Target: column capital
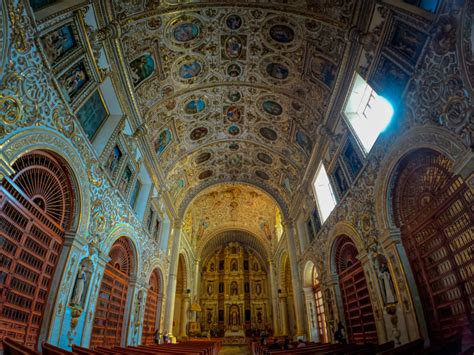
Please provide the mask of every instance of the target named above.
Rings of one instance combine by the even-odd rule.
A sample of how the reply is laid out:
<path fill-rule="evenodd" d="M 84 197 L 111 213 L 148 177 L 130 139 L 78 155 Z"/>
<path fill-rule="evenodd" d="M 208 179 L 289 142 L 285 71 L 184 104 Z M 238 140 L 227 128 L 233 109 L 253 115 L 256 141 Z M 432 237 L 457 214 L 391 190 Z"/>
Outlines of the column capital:
<path fill-rule="evenodd" d="M 172 224 L 172 228 L 176 229 L 180 229 L 182 228 L 184 223 L 183 220 L 184 219 L 177 218 L 175 219 L 173 219 Z"/>
<path fill-rule="evenodd" d="M 289 219 L 285 219 L 282 223 L 283 227 L 286 228 L 292 228 L 294 227 L 294 223 L 295 223 L 294 219 L 290 218 Z"/>

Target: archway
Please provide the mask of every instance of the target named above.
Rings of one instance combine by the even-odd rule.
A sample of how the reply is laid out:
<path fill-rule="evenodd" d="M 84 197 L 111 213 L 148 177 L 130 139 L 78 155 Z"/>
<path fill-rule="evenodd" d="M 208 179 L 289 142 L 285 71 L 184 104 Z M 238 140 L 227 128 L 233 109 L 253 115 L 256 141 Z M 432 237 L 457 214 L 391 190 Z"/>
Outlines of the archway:
<path fill-rule="evenodd" d="M 120 237 L 113 245 L 109 253 L 110 260 L 106 265 L 99 292 L 95 313 L 90 344 L 91 346 L 104 346 L 108 347 L 121 346 L 123 338 L 125 313 L 129 286 L 130 276 L 133 271 L 133 254 L 132 247 L 129 240 L 125 237 Z"/>
<path fill-rule="evenodd" d="M 0 235 L 2 242 L 0 246 L 2 257 L 2 269 L 0 273 L 0 334 L 7 334 L 31 348 L 37 347 L 38 338 L 55 271 L 63 246 L 65 233 L 73 228 L 77 198 L 75 185 L 65 163 L 54 154 L 42 151 L 34 151 L 21 157 L 13 164 L 14 174 L 2 180 L 0 188 Z"/>
<path fill-rule="evenodd" d="M 474 344 L 472 299 L 474 295 L 472 284 L 472 270 L 474 266 L 473 249 L 474 245 L 472 236 L 474 229 L 473 194 L 462 178 L 452 174 L 453 162 L 443 155 L 430 149 L 420 149 L 411 153 L 400 161 L 394 180 L 392 195 L 392 207 L 394 221 L 401 230 L 402 240 L 416 281 L 432 343 L 446 344 L 447 341 L 462 343 L 464 348 Z"/>
<path fill-rule="evenodd" d="M 294 336 L 296 333 L 295 310 L 293 293 L 293 289 L 292 276 L 291 272 L 289 259 L 287 255 L 285 255 L 282 268 L 283 272 L 281 283 L 281 291 L 279 295 L 280 299 L 280 307 L 282 314 L 282 334 L 287 335 Z"/>
<path fill-rule="evenodd" d="M 172 334 L 183 336 L 186 335 L 187 309 L 187 299 L 190 296 L 187 294 L 186 279 L 187 281 L 186 265 L 185 260 L 183 254 L 179 254 L 179 258 L 177 276 L 177 280 L 175 298 L 174 302 L 175 302 L 173 321 L 173 325 Z"/>
<path fill-rule="evenodd" d="M 324 308 L 321 286 L 316 268 L 312 261 L 308 261 L 305 266 L 304 272 L 303 287 L 305 295 L 307 312 L 309 333 L 310 335 L 310 340 L 326 343 L 329 341 Z"/>
<path fill-rule="evenodd" d="M 338 274 L 347 332 L 347 340 L 351 343 L 359 344 L 368 343 L 377 343 L 378 339 L 373 311 L 368 288 L 361 262 L 357 259 L 358 251 L 352 240 L 348 236 L 342 235 L 337 238 L 335 245 L 335 262 L 337 274 Z"/>
<path fill-rule="evenodd" d="M 154 344 L 154 333 L 159 327 L 161 312 L 162 301 L 161 288 L 162 283 L 159 270 L 155 269 L 150 275 L 149 284 L 149 288 L 147 294 L 147 298 L 146 302 L 144 318 L 142 336 L 142 345 L 150 345 Z"/>

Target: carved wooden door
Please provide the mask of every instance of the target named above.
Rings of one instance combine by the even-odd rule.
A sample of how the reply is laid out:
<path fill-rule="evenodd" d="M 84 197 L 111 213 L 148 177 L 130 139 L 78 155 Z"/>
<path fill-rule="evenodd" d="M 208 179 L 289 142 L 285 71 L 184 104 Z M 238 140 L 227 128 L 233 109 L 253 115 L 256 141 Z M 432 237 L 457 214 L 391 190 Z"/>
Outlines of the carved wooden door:
<path fill-rule="evenodd" d="M 451 174 L 453 163 L 442 155 L 430 150 L 421 150 L 412 154 L 401 163 L 394 190 L 393 207 L 395 219 L 402 232 L 402 241 L 407 253 L 422 301 L 425 316 L 430 334 L 433 342 L 442 342 L 463 337 L 463 344 L 473 344 L 472 326 L 474 328 L 474 321 L 472 305 L 474 301 L 474 202 L 473 194 L 461 178 Z"/>
<path fill-rule="evenodd" d="M 131 272 L 131 252 L 129 243 L 123 236 L 113 246 L 109 255 L 111 259 L 106 266 L 98 297 L 93 325 L 90 347 L 101 346 L 108 347 L 121 346 L 123 327 L 127 297 L 128 292 L 129 276 Z"/>
<path fill-rule="evenodd" d="M 142 344 L 147 345 L 154 344 L 154 336 L 158 305 L 159 278 L 159 276 L 155 270 L 150 277 L 150 287 L 147 294 L 143 327 L 142 336 Z"/>
<path fill-rule="evenodd" d="M 336 263 L 337 267 L 347 329 L 346 328 L 347 340 L 351 343 L 359 344 L 368 343 L 378 343 L 378 339 L 373 312 L 366 280 L 361 263 L 356 257 L 358 252 L 351 239 L 343 235 L 338 242 L 336 252 Z"/>
<path fill-rule="evenodd" d="M 73 198 L 72 188 L 65 168 L 51 155 L 41 152 L 33 152 L 17 160 L 13 167 L 16 172 L 13 176 L 4 178 L 0 187 L 0 337 L 9 336 L 31 348 L 36 347 L 45 308 L 49 295 L 51 283 L 64 240 L 65 228 L 70 228 Z"/>

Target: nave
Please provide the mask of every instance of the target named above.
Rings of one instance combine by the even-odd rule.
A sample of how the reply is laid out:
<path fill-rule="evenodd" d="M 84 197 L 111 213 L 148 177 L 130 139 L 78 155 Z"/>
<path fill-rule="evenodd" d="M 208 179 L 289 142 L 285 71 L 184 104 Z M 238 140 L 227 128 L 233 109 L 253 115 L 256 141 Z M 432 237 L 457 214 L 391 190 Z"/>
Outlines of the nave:
<path fill-rule="evenodd" d="M 230 0 L 0 0 L 0 354 L 19 353 L 68 354 L 270 354 L 322 353 L 329 354 L 473 354 L 474 345 L 474 100 L 474 0 L 247 0 L 241 3 Z"/>

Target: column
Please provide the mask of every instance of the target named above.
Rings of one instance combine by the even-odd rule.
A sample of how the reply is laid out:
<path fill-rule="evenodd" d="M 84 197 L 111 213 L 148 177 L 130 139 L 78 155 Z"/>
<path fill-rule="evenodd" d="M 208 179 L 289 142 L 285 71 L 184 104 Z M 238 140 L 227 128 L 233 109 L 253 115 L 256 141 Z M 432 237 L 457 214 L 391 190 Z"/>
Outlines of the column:
<path fill-rule="evenodd" d="M 171 335 L 173 326 L 173 321 L 175 300 L 177 277 L 178 265 L 179 257 L 180 237 L 182 225 L 182 220 L 174 220 L 171 232 L 173 238 L 173 242 L 171 248 L 171 258 L 169 272 L 168 283 L 167 298 L 165 318 L 164 327 L 164 331 Z"/>
<path fill-rule="evenodd" d="M 181 302 L 181 313 L 180 332 L 180 336 L 186 336 L 187 332 L 188 312 L 190 309 L 190 297 L 187 295 L 185 295 Z"/>
<path fill-rule="evenodd" d="M 304 310 L 303 308 L 304 306 L 301 282 L 299 274 L 295 240 L 294 223 L 292 220 L 284 221 L 284 228 L 285 228 L 290 266 L 292 277 L 293 294 L 295 305 L 295 314 L 297 330 L 296 333 L 297 336 L 303 336 L 304 334 L 303 318 Z"/>
<path fill-rule="evenodd" d="M 309 340 L 315 342 L 320 342 L 321 340 L 319 334 L 317 314 L 315 301 L 313 287 L 304 287 L 304 294 L 306 302 L 307 312 L 307 316 L 309 336 Z"/>
<path fill-rule="evenodd" d="M 282 327 L 281 332 L 282 335 L 289 335 L 288 326 L 288 316 L 287 301 L 287 297 L 286 293 L 284 294 L 280 294 L 279 297 L 280 306 L 281 314 L 281 323 Z"/>
<path fill-rule="evenodd" d="M 278 319 L 277 315 L 278 309 L 277 301 L 278 303 L 277 292 L 277 287 L 273 263 L 271 259 L 269 259 L 268 262 L 269 266 L 270 286 L 270 294 L 272 307 L 273 319 L 273 334 L 278 335 L 276 334 L 280 334 L 278 324 Z"/>

